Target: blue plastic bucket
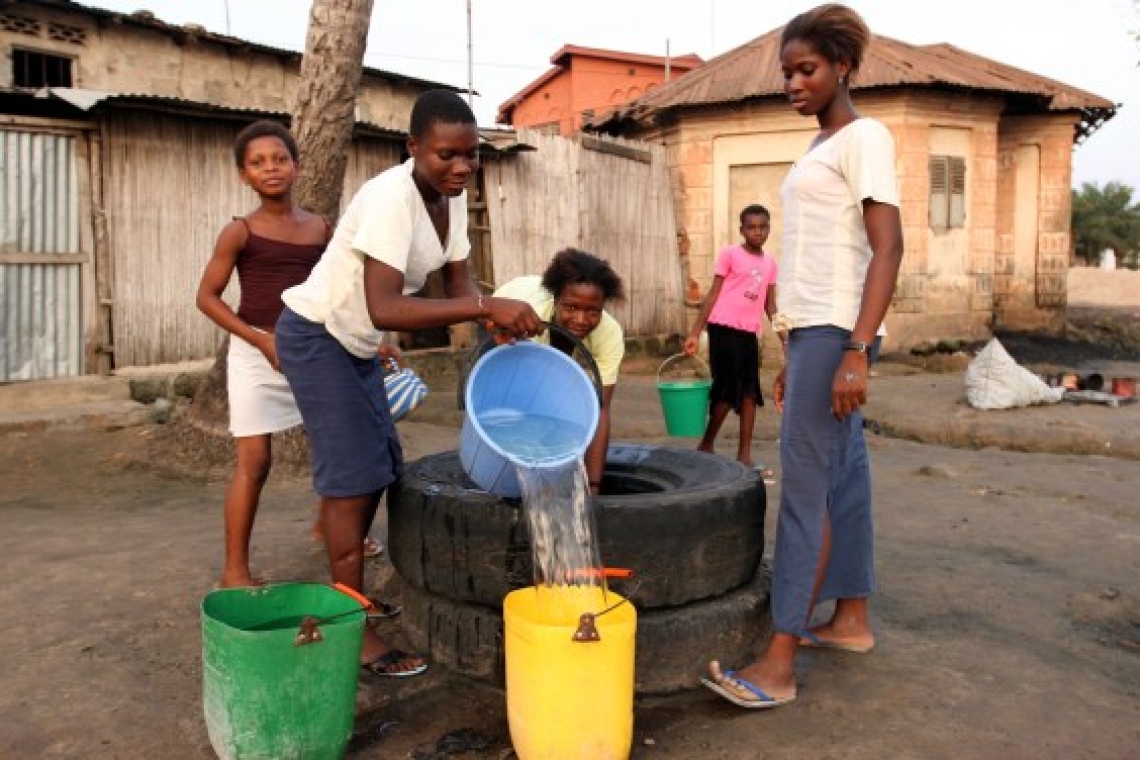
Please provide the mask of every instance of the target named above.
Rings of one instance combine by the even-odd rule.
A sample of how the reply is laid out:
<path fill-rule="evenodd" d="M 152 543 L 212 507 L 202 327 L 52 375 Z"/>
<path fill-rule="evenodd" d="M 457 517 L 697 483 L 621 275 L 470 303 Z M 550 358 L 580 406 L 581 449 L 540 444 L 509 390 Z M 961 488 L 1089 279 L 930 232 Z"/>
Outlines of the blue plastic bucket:
<path fill-rule="evenodd" d="M 502 497 L 515 498 L 521 496 L 514 465 L 545 467 L 562 466 L 583 456 L 597 428 L 600 410 L 597 390 L 587 374 L 578 363 L 551 346 L 526 341 L 497 346 L 482 356 L 468 375 L 464 396 L 465 415 L 460 436 L 460 461 L 467 475 L 482 489 Z"/>

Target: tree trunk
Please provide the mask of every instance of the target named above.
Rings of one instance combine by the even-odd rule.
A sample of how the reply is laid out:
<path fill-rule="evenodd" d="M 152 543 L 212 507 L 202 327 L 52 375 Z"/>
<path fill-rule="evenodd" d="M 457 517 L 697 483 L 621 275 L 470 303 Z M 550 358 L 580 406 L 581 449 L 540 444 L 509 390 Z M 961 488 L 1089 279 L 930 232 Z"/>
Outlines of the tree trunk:
<path fill-rule="evenodd" d="M 301 157 L 300 173 L 292 191 L 297 205 L 335 220 L 338 214 L 355 119 L 355 108 L 362 72 L 363 58 L 374 0 L 313 0 L 306 45 L 292 118 L 292 131 L 297 140 Z M 200 433 L 192 445 L 208 447 L 213 440 L 227 449 L 230 445 L 228 430 L 228 401 L 226 383 L 228 335 L 220 349 L 213 367 L 197 389 L 188 417 L 191 428 Z M 301 428 L 275 436 L 274 459 L 294 460 L 307 454 Z"/>
<path fill-rule="evenodd" d="M 362 63 L 374 0 L 313 0 L 305 52 L 301 65 L 300 82 L 292 116 L 292 130 L 297 139 L 302 159 L 299 176 L 294 189 L 294 197 L 299 206 L 335 219 L 338 215 L 347 160 L 355 119 L 356 101 L 362 74 Z"/>

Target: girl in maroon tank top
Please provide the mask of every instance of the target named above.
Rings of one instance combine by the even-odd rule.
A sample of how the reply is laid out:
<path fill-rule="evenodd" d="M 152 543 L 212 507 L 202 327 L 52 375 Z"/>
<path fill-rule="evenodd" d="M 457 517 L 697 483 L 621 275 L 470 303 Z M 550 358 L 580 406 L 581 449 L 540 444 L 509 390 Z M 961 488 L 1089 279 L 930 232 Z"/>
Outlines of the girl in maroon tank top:
<path fill-rule="evenodd" d="M 235 218 L 222 229 L 201 280 L 197 296 L 197 308 L 231 336 L 227 380 L 230 408 L 230 427 L 235 439 L 236 459 L 235 471 L 225 496 L 225 563 L 219 587 L 257 585 L 249 566 L 249 542 L 262 488 L 271 467 L 271 434 L 300 424 L 300 415 L 278 363 L 273 330 L 283 306 L 280 296 L 283 290 L 305 280 L 327 245 L 331 230 L 327 220 L 295 205 L 291 191 L 297 175 L 298 148 L 291 134 L 277 122 L 259 121 L 244 128 L 235 139 L 234 155 L 240 177 L 258 196 L 261 204 L 244 218 Z M 236 268 L 241 289 L 240 304 L 236 311 L 221 298 Z"/>

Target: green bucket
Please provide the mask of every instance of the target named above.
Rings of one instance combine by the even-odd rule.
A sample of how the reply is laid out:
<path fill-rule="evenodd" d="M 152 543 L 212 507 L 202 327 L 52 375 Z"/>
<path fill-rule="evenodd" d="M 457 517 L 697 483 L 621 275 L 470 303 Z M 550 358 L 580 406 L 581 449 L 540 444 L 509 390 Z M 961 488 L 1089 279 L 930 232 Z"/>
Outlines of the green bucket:
<path fill-rule="evenodd" d="M 201 604 L 203 651 L 203 704 L 209 739 L 221 760 L 341 759 L 352 733 L 365 615 L 361 601 L 336 588 L 316 583 L 288 583 L 249 588 L 218 589 L 206 595 Z M 316 618 L 315 629 L 302 625 L 303 618 Z"/>
<path fill-rule="evenodd" d="M 697 356 L 687 357 L 683 354 L 677 354 L 666 359 L 658 369 L 657 378 L 657 386 L 665 419 L 667 435 L 679 437 L 699 437 L 704 434 L 708 413 L 709 397 L 712 381 L 708 377 L 708 367 Z M 699 364 L 704 377 L 663 380 L 660 374 L 667 364 L 679 358 L 690 358 Z"/>

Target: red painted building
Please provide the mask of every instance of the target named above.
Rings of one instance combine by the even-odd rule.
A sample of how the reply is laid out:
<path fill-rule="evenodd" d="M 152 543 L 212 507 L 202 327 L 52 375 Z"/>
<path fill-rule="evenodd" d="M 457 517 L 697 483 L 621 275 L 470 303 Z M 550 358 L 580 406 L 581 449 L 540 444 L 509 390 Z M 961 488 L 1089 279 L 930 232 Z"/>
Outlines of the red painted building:
<path fill-rule="evenodd" d="M 584 119 L 601 117 L 609 111 L 641 96 L 660 85 L 702 65 L 702 59 L 692 54 L 676 57 L 654 56 L 566 45 L 551 57 L 552 68 L 500 106 L 496 119 L 498 123 L 512 126 L 545 129 L 553 133 L 567 135 L 578 131 Z"/>

